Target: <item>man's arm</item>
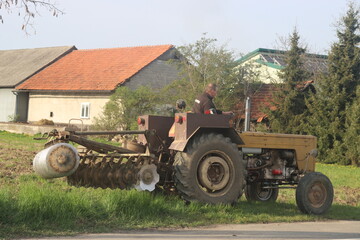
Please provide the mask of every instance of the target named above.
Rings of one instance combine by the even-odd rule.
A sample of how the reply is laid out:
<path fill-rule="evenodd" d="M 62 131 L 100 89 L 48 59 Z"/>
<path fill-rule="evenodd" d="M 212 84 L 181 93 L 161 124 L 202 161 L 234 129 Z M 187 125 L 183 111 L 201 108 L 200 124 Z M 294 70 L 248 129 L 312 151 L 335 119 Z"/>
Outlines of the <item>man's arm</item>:
<path fill-rule="evenodd" d="M 213 102 L 211 101 L 213 100 L 207 100 L 209 101 L 205 102 L 204 107 L 204 113 L 207 113 L 205 112 L 211 110 L 209 109 L 215 110 L 216 114 L 224 114 L 224 112 L 220 110 L 216 109 L 216 108 Z"/>
<path fill-rule="evenodd" d="M 220 110 L 217 110 L 213 102 L 209 99 L 210 100 L 207 100 L 204 104 L 204 114 L 207 110 L 208 111 L 211 109 L 215 109 L 215 110 L 217 114 L 221 114 L 224 113 Z"/>

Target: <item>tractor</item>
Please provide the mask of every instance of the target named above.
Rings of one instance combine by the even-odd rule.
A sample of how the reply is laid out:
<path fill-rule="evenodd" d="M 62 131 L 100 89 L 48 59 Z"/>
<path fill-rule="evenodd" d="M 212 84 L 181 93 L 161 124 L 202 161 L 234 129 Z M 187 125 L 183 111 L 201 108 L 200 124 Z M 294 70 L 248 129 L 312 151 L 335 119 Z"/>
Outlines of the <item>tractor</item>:
<path fill-rule="evenodd" d="M 157 190 L 177 194 L 188 203 L 194 201 L 210 204 L 233 204 L 244 194 L 249 201 L 267 202 L 277 200 L 279 189 L 290 188 L 296 189 L 296 203 L 302 213 L 319 215 L 323 214 L 331 207 L 334 192 L 331 181 L 323 174 L 315 171 L 315 160 L 318 155 L 316 137 L 303 135 L 267 133 L 235 130 L 229 122 L 231 117 L 227 115 L 184 113 L 176 113 L 175 117 L 148 115 L 140 116 L 137 120 L 139 129 L 135 131 L 78 131 L 68 128 L 63 131 L 53 130 L 47 134 L 45 148 L 35 156 L 33 163 L 34 171 L 45 178 L 66 177 L 70 185 L 82 187 L 133 189 L 152 191 Z M 121 145 L 107 144 L 88 139 L 92 135 L 111 135 L 137 136 L 125 139 Z M 79 144 L 77 148 L 68 143 Z"/>

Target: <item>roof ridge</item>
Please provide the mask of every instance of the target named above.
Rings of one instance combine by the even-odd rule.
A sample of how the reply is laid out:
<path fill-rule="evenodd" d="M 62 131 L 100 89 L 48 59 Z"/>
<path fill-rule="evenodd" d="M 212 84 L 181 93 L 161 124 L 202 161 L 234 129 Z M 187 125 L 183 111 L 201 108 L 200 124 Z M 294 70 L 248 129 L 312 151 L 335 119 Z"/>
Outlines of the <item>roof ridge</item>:
<path fill-rule="evenodd" d="M 273 53 L 280 53 L 282 54 L 286 52 L 287 51 L 281 50 L 272 49 L 264 48 L 258 48 L 245 55 L 237 60 L 235 60 L 239 63 L 242 63 L 256 55 L 262 53 L 260 52 Z"/>
<path fill-rule="evenodd" d="M 134 46 L 123 47 L 107 48 L 103 48 L 87 49 L 78 49 L 78 51 L 87 51 L 108 50 L 125 49 L 141 48 L 145 48 L 160 47 L 166 47 L 171 48 L 175 46 L 171 44 L 165 44 L 163 45 L 150 45 Z"/>
<path fill-rule="evenodd" d="M 54 48 L 71 48 L 75 47 L 76 49 L 76 46 L 74 45 L 66 45 L 62 46 L 58 46 L 44 47 L 30 48 L 14 49 L 0 49 L 0 51 L 16 51 L 31 50 L 49 49 Z"/>
<path fill-rule="evenodd" d="M 266 53 L 281 54 L 285 54 L 290 50 L 281 50 L 265 48 L 258 48 L 253 51 L 236 60 L 236 62 L 240 64 L 257 55 L 257 54 Z M 327 59 L 328 57 L 327 55 L 312 53 L 305 53 L 306 58 L 307 57 L 311 57 Z"/>

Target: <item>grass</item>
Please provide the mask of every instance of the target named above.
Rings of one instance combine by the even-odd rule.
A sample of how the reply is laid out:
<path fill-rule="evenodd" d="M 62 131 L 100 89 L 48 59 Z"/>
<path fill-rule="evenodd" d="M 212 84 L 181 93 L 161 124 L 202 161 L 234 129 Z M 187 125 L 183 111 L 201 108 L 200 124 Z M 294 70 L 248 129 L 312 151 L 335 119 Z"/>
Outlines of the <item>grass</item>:
<path fill-rule="evenodd" d="M 161 228 L 166 227 L 179 228 L 214 224 L 312 221 L 335 219 L 354 220 L 360 220 L 360 168 L 333 165 L 317 164 L 317 171 L 322 172 L 332 180 L 335 190 L 334 204 L 328 213 L 322 216 L 314 216 L 302 214 L 296 207 L 294 190 L 281 190 L 277 203 L 248 203 L 243 196 L 235 206 L 213 206 L 194 203 L 187 205 L 176 196 L 168 196 L 147 192 L 127 191 L 103 189 L 77 188 L 68 186 L 64 179 L 44 180 L 32 173 L 30 164 L 35 152 L 42 148 L 43 142 L 34 142 L 30 136 L 0 132 L 0 238 L 10 238 L 69 235 L 92 232 L 108 232 L 126 229 Z"/>

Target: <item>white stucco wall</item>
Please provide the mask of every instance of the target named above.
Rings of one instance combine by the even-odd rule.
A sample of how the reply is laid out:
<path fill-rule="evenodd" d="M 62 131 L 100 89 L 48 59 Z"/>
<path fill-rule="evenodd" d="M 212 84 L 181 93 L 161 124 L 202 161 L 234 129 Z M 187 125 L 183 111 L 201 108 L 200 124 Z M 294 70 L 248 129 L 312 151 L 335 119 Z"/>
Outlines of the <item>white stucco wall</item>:
<path fill-rule="evenodd" d="M 268 84 L 275 83 L 279 83 L 280 79 L 279 80 L 278 74 L 280 70 L 278 69 L 273 68 L 266 65 L 255 62 L 255 61 L 259 59 L 259 55 L 255 55 L 255 56 L 249 59 L 241 64 L 239 65 L 245 67 L 250 65 L 254 65 L 252 68 L 253 71 L 257 71 L 259 75 L 258 80 L 264 83 Z"/>
<path fill-rule="evenodd" d="M 6 122 L 13 119 L 9 119 L 9 115 L 10 117 L 14 117 L 16 108 L 16 97 L 13 93 L 12 91 L 15 89 L 11 88 L 0 88 L 0 122 Z"/>
<path fill-rule="evenodd" d="M 56 123 L 68 123 L 70 119 L 74 118 L 78 119 L 82 119 L 83 123 L 87 125 L 93 124 L 94 118 L 98 116 L 102 111 L 105 104 L 109 99 L 109 95 L 95 95 L 73 94 L 53 94 L 30 93 L 29 99 L 28 122 L 34 122 L 38 121 L 42 119 L 46 119 L 51 120 Z M 82 103 L 89 103 L 90 105 L 89 118 L 81 118 L 81 107 Z M 76 123 L 81 123 L 79 122 L 73 122 Z"/>
<path fill-rule="evenodd" d="M 278 74 L 280 70 L 273 68 L 267 66 L 262 64 L 256 63 L 253 64 L 257 64 L 261 67 L 259 67 L 260 75 L 260 80 L 265 83 L 268 84 L 275 83 L 279 83 L 280 81 Z"/>

